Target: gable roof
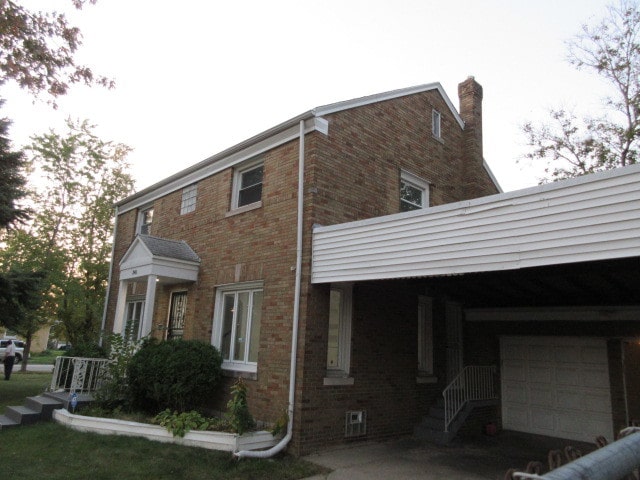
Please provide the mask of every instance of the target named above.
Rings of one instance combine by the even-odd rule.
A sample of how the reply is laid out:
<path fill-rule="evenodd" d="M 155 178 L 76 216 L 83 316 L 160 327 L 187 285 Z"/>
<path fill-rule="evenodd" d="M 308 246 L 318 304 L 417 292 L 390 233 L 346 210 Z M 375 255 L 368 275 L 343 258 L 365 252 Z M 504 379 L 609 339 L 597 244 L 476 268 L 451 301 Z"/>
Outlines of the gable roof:
<path fill-rule="evenodd" d="M 640 164 L 512 192 L 367 220 L 315 228 L 313 234 L 312 283 L 320 283 L 435 276 L 517 269 L 532 267 L 635 257 L 640 257 Z"/>
<path fill-rule="evenodd" d="M 191 166 L 176 173 L 116 203 L 119 214 L 149 204 L 154 200 L 174 191 L 185 187 L 220 171 L 230 167 L 298 137 L 300 132 L 300 122 L 305 121 L 305 134 L 314 131 L 328 134 L 328 123 L 323 116 L 359 107 L 428 91 L 437 91 L 443 98 L 460 127 L 464 129 L 464 122 L 439 82 L 435 82 L 416 86 L 390 91 L 317 107 L 303 113 Z M 497 182 L 487 167 L 489 173 L 498 187 Z"/>
<path fill-rule="evenodd" d="M 191 248 L 186 242 L 166 239 L 147 235 L 140 234 L 138 237 L 141 242 L 147 247 L 152 256 L 192 262 L 200 262 L 200 258 Z"/>
<path fill-rule="evenodd" d="M 128 280 L 142 278 L 152 275 L 162 278 L 165 283 L 174 283 L 180 281 L 196 281 L 199 269 L 200 258 L 186 242 L 166 239 L 145 235 L 137 235 L 123 256 L 120 262 L 120 280 Z"/>

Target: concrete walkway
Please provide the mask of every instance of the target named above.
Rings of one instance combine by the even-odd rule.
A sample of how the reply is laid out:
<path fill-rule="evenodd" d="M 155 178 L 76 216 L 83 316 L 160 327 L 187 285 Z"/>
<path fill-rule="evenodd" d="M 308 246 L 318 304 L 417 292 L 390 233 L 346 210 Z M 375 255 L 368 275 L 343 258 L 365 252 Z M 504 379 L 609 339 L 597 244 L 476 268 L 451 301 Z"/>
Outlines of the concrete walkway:
<path fill-rule="evenodd" d="M 502 432 L 494 437 L 479 437 L 455 440 L 452 445 L 444 447 L 410 438 L 381 442 L 370 442 L 344 447 L 329 449 L 306 456 L 304 459 L 333 470 L 330 474 L 313 476 L 310 480 L 364 480 L 383 479 L 406 480 L 410 479 L 433 480 L 490 480 L 503 479 L 508 468 L 515 468 L 523 472 L 530 461 L 540 461 L 546 468 L 548 452 L 555 449 L 564 449 L 568 444 L 578 448 L 585 454 L 595 449 L 595 445 L 511 432 Z"/>

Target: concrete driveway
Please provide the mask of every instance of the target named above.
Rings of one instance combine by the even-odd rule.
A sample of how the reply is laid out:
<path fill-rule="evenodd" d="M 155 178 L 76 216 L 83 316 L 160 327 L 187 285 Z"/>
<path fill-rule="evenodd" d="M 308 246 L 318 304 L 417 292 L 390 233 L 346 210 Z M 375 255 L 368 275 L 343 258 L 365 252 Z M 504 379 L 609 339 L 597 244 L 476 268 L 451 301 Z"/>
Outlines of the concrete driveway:
<path fill-rule="evenodd" d="M 549 450 L 563 449 L 570 445 L 580 450 L 584 455 L 596 449 L 594 445 L 551 438 L 505 431 L 494 437 L 487 436 L 457 439 L 449 446 L 440 446 L 411 438 L 406 438 L 383 442 L 371 442 L 354 444 L 350 446 L 328 449 L 306 456 L 306 460 L 331 469 L 332 473 L 312 477 L 313 480 L 355 480 L 388 479 L 400 480 L 411 479 L 432 480 L 430 479 L 502 480 L 510 467 L 524 472 L 529 461 L 541 461 L 548 471 L 547 460 Z"/>

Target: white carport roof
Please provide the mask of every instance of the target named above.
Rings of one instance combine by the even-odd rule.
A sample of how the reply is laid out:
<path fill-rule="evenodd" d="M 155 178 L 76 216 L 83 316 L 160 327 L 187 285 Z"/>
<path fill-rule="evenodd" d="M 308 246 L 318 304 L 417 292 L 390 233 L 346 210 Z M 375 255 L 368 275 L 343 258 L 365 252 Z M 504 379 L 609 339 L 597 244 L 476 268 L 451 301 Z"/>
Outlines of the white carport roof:
<path fill-rule="evenodd" d="M 416 211 L 337 225 L 314 227 L 313 235 L 312 283 L 321 283 L 453 275 L 476 272 L 487 272 L 640 256 L 640 164 L 535 187 Z"/>

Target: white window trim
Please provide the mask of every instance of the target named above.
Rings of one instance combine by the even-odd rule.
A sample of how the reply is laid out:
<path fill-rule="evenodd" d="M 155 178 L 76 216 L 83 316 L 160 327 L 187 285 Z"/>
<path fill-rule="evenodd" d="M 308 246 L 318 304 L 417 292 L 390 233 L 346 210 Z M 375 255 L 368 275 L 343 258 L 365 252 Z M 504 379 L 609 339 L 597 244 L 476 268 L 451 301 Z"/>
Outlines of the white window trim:
<path fill-rule="evenodd" d="M 433 341 L 433 302 L 432 298 L 420 295 L 418 299 L 418 367 L 419 377 L 432 377 L 434 373 L 434 364 L 433 353 L 434 348 Z"/>
<path fill-rule="evenodd" d="M 240 293 L 238 292 L 253 290 L 262 290 L 264 295 L 264 281 L 247 282 L 230 284 L 223 285 L 216 287 L 215 304 L 213 320 L 212 336 L 211 341 L 212 345 L 221 350 L 222 334 L 223 323 L 222 319 L 224 311 L 224 303 L 222 300 L 224 293 L 233 292 Z M 252 373 L 257 373 L 257 363 L 253 362 L 249 362 L 229 361 L 223 360 L 222 367 L 223 370 Z M 246 327 L 250 331 L 250 324 Z"/>
<path fill-rule="evenodd" d="M 246 172 L 262 165 L 264 166 L 264 159 L 257 159 L 241 165 L 235 168 L 233 174 L 232 198 L 231 207 L 231 211 L 244 211 L 253 209 L 261 205 L 262 201 L 261 200 L 242 206 L 238 206 L 240 190 L 240 182 L 242 174 Z M 264 187 L 264 169 L 263 172 L 263 180 L 262 184 Z"/>
<path fill-rule="evenodd" d="M 441 113 L 433 108 L 432 113 L 432 134 L 434 138 L 440 139 L 442 138 L 441 125 Z"/>
<path fill-rule="evenodd" d="M 353 284 L 351 283 L 331 284 L 331 290 L 339 290 L 341 293 L 342 304 L 340 310 L 338 348 L 338 366 L 331 368 L 327 366 L 326 377 L 324 380 L 324 385 L 351 385 L 354 383 L 353 378 L 349 377 L 350 369 L 351 350 L 352 324 Z"/>
<path fill-rule="evenodd" d="M 198 187 L 198 183 L 195 183 L 183 188 L 182 193 L 180 214 L 183 215 L 195 211 L 197 202 Z"/>
<path fill-rule="evenodd" d="M 144 213 L 150 210 L 153 210 L 153 205 L 148 205 L 139 209 L 137 218 L 136 227 L 136 233 L 140 234 L 141 232 L 142 234 L 142 229 L 144 217 Z M 152 223 L 148 225 L 153 225 L 153 220 Z M 150 232 L 145 233 L 150 235 Z"/>
<path fill-rule="evenodd" d="M 429 183 L 423 179 L 405 170 L 401 170 L 401 184 L 406 183 L 422 191 L 422 204 L 421 208 L 427 208 L 429 205 Z M 404 200 L 400 199 L 401 203 Z"/>

